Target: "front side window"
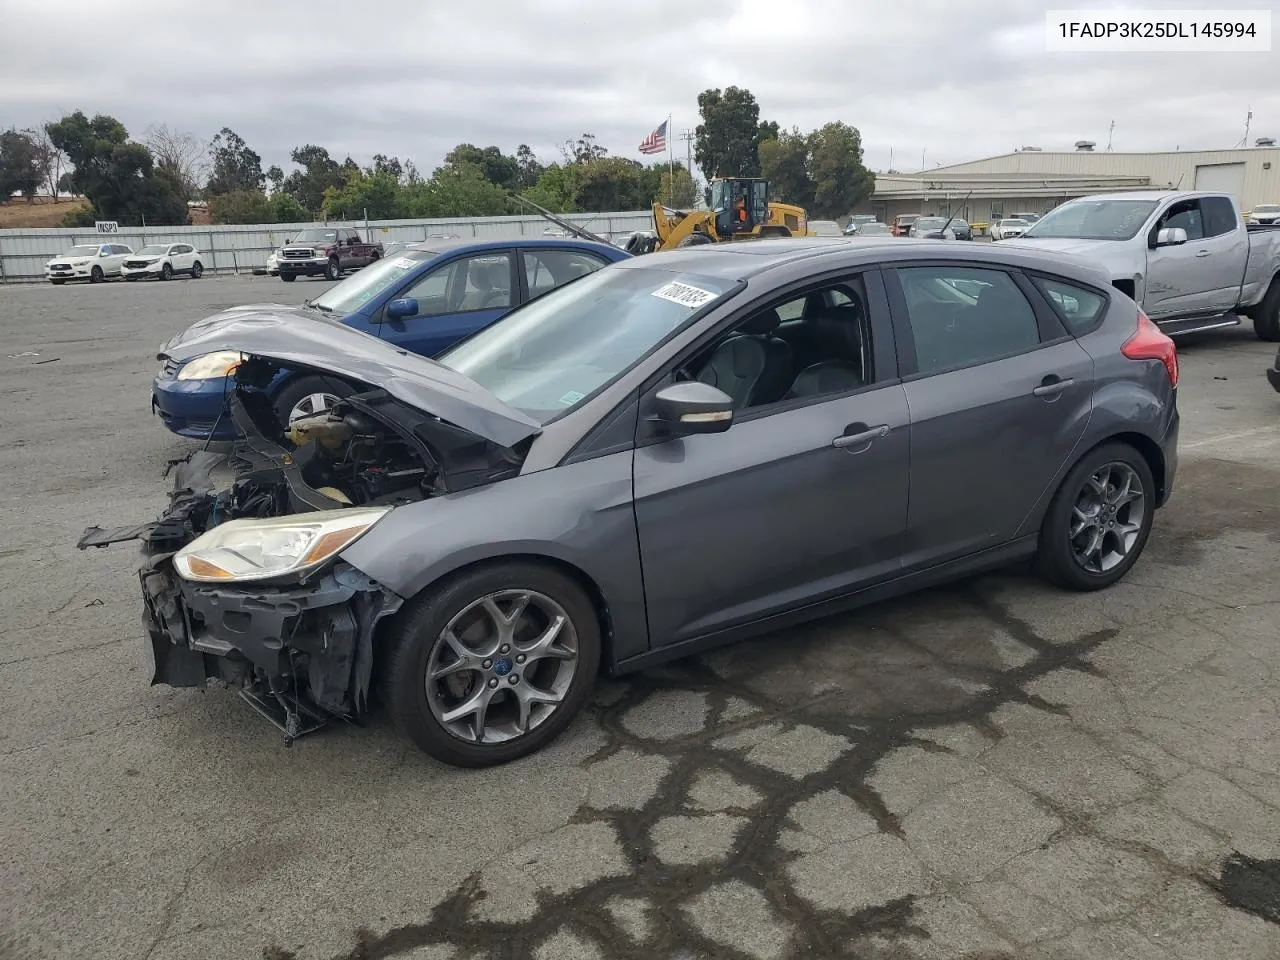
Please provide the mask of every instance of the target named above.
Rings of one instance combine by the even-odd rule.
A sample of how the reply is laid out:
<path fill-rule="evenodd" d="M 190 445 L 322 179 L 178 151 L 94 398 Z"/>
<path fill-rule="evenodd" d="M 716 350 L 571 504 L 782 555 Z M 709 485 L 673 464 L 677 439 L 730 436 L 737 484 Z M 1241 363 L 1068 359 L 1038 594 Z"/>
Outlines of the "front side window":
<path fill-rule="evenodd" d="M 1157 225 L 1157 229 L 1171 229 L 1180 228 L 1186 231 L 1188 240 L 1199 240 L 1205 237 L 1203 218 L 1198 200 L 1190 200 L 1175 204 L 1161 217 Z"/>
<path fill-rule="evenodd" d="M 920 373 L 935 373 L 968 366 L 1023 352 L 1038 345 L 1040 337 L 1034 309 L 1010 276 L 1002 271 L 958 266 L 923 266 L 898 269 L 897 273 L 906 305 Z"/>
<path fill-rule="evenodd" d="M 534 250 L 524 252 L 524 263 L 530 299 L 586 275 L 606 265 L 606 260 L 596 255 L 580 251 L 560 250 Z"/>
<path fill-rule="evenodd" d="M 415 298 L 418 302 L 418 317 L 426 317 L 511 307 L 514 303 L 511 287 L 511 254 L 500 251 L 464 257 L 441 266 L 428 274 L 403 293 L 402 297 Z"/>
<path fill-rule="evenodd" d="M 690 275 L 648 266 L 597 271 L 579 280 L 553 290 L 507 315 L 441 355 L 437 360 L 483 386 L 507 404 L 545 423 L 575 408 L 601 387 L 616 379 L 702 311 L 709 308 L 736 285 L 732 281 Z"/>

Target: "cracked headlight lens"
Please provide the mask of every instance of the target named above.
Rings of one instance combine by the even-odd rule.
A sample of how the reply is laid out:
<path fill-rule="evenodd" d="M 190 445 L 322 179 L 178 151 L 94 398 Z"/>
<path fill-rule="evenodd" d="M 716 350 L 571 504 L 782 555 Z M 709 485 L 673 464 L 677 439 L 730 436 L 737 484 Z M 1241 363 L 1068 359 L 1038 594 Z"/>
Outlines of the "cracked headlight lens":
<path fill-rule="evenodd" d="M 210 582 L 252 581 L 305 572 L 326 562 L 359 538 L 393 509 L 388 506 L 332 510 L 263 519 L 249 518 L 230 521 L 213 528 L 175 554 L 173 563 L 180 576 L 189 581 Z"/>
<path fill-rule="evenodd" d="M 233 351 L 223 351 L 198 357 L 183 365 L 175 379 L 182 380 L 220 379 L 232 374 L 244 358 L 241 353 Z"/>

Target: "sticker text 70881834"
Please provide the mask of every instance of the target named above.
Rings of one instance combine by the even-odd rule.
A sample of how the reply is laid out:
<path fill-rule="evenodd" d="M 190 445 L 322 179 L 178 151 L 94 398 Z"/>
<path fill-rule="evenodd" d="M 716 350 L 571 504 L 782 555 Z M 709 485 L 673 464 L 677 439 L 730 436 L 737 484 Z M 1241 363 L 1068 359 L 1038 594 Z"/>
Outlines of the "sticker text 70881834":
<path fill-rule="evenodd" d="M 680 282 L 673 281 L 652 292 L 653 296 L 685 306 L 696 309 L 715 299 L 717 294 Z"/>

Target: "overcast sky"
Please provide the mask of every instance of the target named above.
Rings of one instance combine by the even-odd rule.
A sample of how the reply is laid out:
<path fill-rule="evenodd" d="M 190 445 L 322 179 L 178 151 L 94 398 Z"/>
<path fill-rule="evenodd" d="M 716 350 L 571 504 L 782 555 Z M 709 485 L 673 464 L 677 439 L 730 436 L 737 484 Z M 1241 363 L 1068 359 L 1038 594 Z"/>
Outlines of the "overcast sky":
<path fill-rule="evenodd" d="M 638 143 L 670 113 L 676 135 L 698 123 L 696 94 L 710 86 L 744 85 L 758 97 L 762 118 L 807 130 L 836 119 L 860 128 L 869 166 L 910 170 L 1001 153 L 1025 145 L 1067 150 L 1079 138 L 1105 145 L 1114 119 L 1114 150 L 1230 147 L 1240 140 L 1251 108 L 1250 138 L 1280 133 L 1280 54 L 1046 53 L 1044 11 L 1072 4 L 1031 0 L 696 0 L 420 0 L 408 3 L 337 0 L 229 0 L 193 6 L 176 0 L 0 0 L 0 127 L 37 125 L 76 109 L 113 114 L 140 140 L 149 125 L 164 123 L 205 139 L 229 125 L 270 163 L 286 167 L 291 147 L 310 141 L 365 164 L 377 152 L 411 158 L 427 174 L 455 143 L 498 144 L 506 153 L 527 142 L 545 160 L 558 158 L 558 143 L 589 131 L 613 154 L 639 158 Z M 1163 0 L 1131 6 L 1211 8 L 1214 3 Z M 1275 8 L 1275 0 L 1229 5 Z M 685 143 L 675 140 L 676 158 L 684 158 Z"/>

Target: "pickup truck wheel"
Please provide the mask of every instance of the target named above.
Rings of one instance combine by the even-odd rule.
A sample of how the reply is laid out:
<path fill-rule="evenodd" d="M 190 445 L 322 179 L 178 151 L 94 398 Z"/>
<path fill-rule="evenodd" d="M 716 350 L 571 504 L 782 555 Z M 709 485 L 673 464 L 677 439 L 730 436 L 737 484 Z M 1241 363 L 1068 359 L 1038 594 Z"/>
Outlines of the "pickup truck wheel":
<path fill-rule="evenodd" d="M 337 281 L 341 274 L 341 269 L 339 261 L 336 257 L 328 260 L 324 274 L 325 278 L 331 281 Z"/>
<path fill-rule="evenodd" d="M 1122 579 L 1142 553 L 1151 530 L 1156 493 L 1152 470 L 1140 452 L 1126 442 L 1105 443 L 1084 455 L 1069 472 L 1051 502 L 1042 523 L 1036 560 L 1038 570 L 1045 579 L 1065 588 L 1084 592 L 1106 588 Z"/>
<path fill-rule="evenodd" d="M 1280 341 L 1280 277 L 1273 280 L 1254 317 L 1254 327 L 1257 337 L 1266 342 L 1275 342 Z"/>
<path fill-rule="evenodd" d="M 282 281 L 287 282 L 294 282 L 296 279 L 296 275 L 288 273 L 280 273 L 279 275 Z"/>
<path fill-rule="evenodd" d="M 381 666 L 382 691 L 398 729 L 438 761 L 461 767 L 486 767 L 507 762 L 541 749 L 565 730 L 591 696 L 601 656 L 600 619 L 592 600 L 575 580 L 541 563 L 504 561 L 468 570 L 420 594 L 396 619 Z"/>

